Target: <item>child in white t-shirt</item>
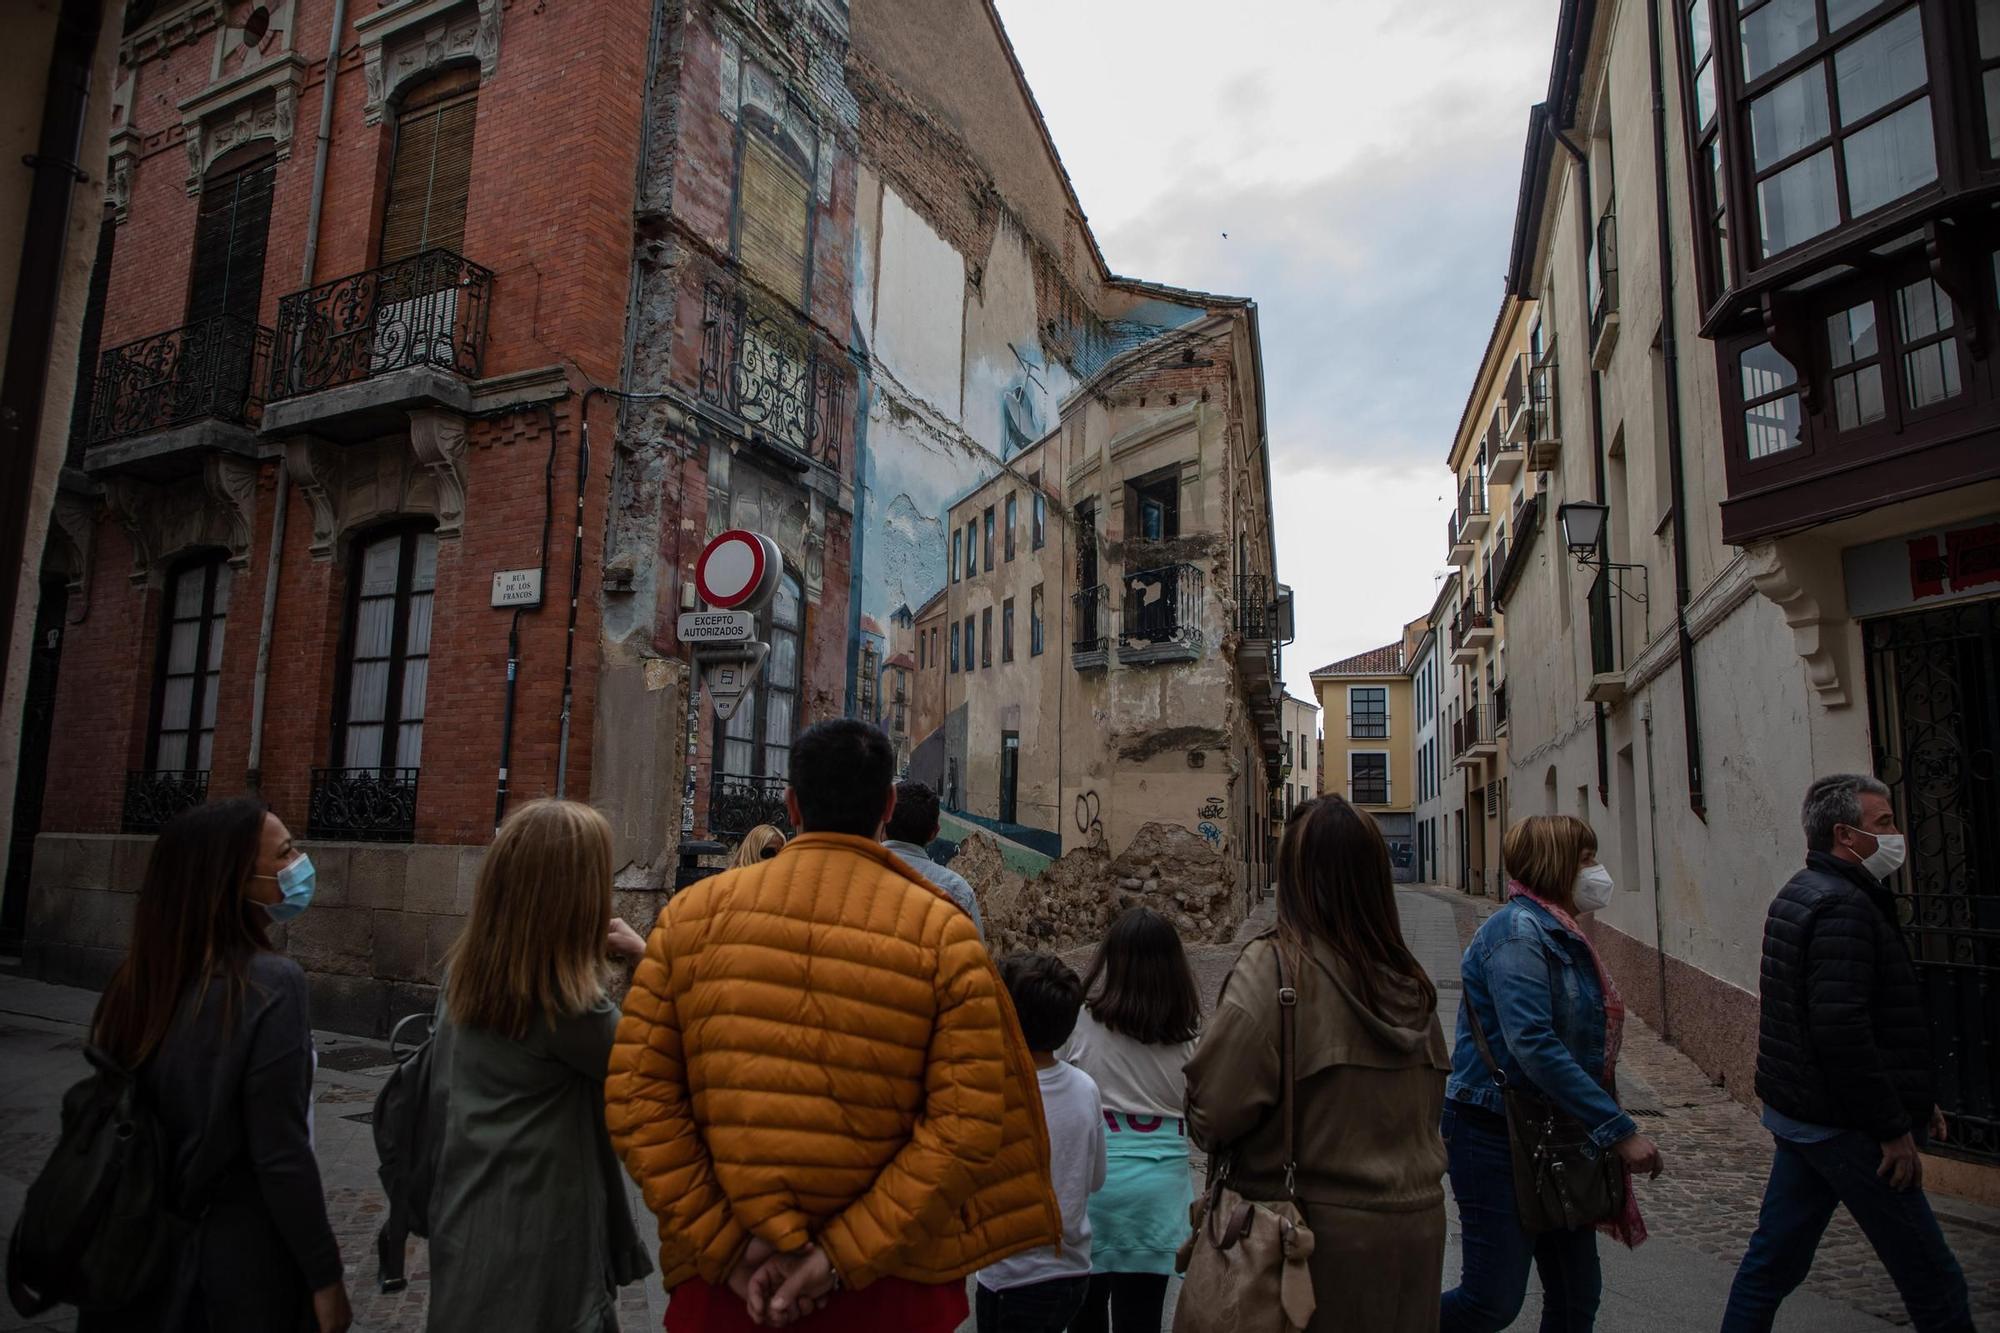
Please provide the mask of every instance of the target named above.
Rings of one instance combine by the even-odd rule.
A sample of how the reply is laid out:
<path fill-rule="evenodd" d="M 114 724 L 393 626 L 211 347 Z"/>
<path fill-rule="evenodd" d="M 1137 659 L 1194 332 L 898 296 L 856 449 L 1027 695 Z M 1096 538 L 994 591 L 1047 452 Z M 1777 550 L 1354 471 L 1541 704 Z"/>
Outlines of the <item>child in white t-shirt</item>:
<path fill-rule="evenodd" d="M 978 1333 L 1061 1333 L 1084 1304 L 1091 1280 L 1091 1236 L 1088 1197 L 1103 1186 L 1106 1170 L 1105 1128 L 1098 1088 L 1090 1076 L 1054 1056 L 1074 1032 L 1084 993 L 1077 974 L 1059 959 L 1047 954 L 1016 954 L 1000 961 L 999 967 L 1036 1065 L 1051 1153 L 1051 1181 L 1062 1212 L 1062 1245 L 1025 1251 L 978 1271 L 975 1313 Z"/>

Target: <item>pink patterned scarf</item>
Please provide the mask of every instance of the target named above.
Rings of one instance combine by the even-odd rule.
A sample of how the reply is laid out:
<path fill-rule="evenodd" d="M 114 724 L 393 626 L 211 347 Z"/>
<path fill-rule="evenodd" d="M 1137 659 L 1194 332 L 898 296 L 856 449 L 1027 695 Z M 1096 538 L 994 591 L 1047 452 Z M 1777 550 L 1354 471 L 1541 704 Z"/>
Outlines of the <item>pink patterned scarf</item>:
<path fill-rule="evenodd" d="M 1615 1099 L 1617 1095 L 1616 1066 L 1621 1047 L 1626 1010 L 1620 991 L 1591 940 L 1570 912 L 1538 894 L 1518 880 L 1509 880 L 1510 892 L 1536 903 L 1585 943 L 1590 953 L 1604 999 L 1605 1013 L 1605 1060 L 1599 1082 Z M 1620 1214 L 1600 1224 L 1598 1229 L 1634 1249 L 1648 1238 L 1648 1232 L 1641 1215 L 1629 1167 L 1625 1169 L 1626 1183 L 1624 1206 Z"/>

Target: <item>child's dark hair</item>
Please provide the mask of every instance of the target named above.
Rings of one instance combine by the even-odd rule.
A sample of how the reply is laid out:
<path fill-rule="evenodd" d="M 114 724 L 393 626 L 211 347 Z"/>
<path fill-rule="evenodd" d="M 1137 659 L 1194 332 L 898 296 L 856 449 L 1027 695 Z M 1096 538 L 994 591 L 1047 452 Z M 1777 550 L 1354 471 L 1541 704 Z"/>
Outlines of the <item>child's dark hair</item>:
<path fill-rule="evenodd" d="M 1113 923 L 1083 980 L 1092 1017 L 1107 1029 L 1146 1044 L 1178 1044 L 1193 1040 L 1202 1020 L 1198 991 L 1179 935 L 1169 920 L 1159 913 L 1141 905 L 1125 912 Z"/>
<path fill-rule="evenodd" d="M 1033 1052 L 1053 1052 L 1066 1043 L 1073 1033 L 1083 1000 L 1083 985 L 1074 970 L 1056 956 L 1040 953 L 1020 953 L 1001 959 L 999 968 L 1013 1004 L 1029 1049 Z"/>

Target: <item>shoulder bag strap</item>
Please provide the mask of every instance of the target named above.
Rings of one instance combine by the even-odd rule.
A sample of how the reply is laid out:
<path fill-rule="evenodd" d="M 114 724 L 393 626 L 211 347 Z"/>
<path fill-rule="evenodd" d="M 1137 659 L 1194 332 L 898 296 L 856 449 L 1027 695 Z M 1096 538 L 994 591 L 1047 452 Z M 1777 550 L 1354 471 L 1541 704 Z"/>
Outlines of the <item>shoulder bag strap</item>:
<path fill-rule="evenodd" d="M 1507 1085 L 1507 1079 L 1492 1053 L 1478 1015 L 1476 1005 L 1469 993 L 1462 993 L 1462 1003 L 1471 1021 L 1473 1035 L 1480 1054 L 1493 1077 L 1496 1087 L 1504 1089 Z"/>
<path fill-rule="evenodd" d="M 1296 1060 L 1296 1010 L 1298 999 L 1293 972 L 1284 943 L 1280 941 L 1276 946 L 1280 1027 L 1280 1062 L 1285 1182 L 1286 1193 L 1296 1201 L 1295 1188 L 1296 1166 L 1296 1127 L 1295 1082 Z"/>

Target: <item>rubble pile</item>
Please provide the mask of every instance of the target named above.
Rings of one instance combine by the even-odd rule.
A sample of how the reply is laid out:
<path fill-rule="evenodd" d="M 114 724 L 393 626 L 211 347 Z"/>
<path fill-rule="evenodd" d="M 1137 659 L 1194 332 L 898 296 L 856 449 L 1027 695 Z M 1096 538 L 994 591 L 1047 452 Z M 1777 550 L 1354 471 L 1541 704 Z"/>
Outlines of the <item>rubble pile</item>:
<path fill-rule="evenodd" d="M 987 833 L 974 832 L 962 842 L 950 866 L 972 884 L 979 899 L 988 944 L 996 956 L 1023 950 L 1062 952 L 1098 942 L 1113 919 L 1130 907 L 1144 904 L 1168 917 L 1187 943 L 1227 943 L 1246 914 L 1228 862 L 1200 836 L 1180 825 L 1150 823 L 1143 825 L 1125 850 L 1115 858 L 1102 848 L 1077 848 L 1063 855 L 1038 876 L 1027 878 L 1007 868 L 997 844 Z"/>

